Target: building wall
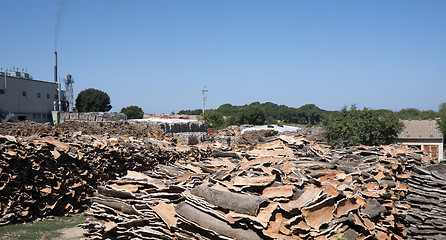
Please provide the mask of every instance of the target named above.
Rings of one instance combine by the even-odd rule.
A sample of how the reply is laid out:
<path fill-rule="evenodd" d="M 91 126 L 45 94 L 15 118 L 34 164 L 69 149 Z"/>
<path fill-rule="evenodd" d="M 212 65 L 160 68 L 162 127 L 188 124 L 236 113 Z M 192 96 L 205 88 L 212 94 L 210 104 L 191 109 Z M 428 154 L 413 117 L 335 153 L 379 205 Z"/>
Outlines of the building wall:
<path fill-rule="evenodd" d="M 7 76 L 5 85 L 5 76 L 3 72 L 0 75 L 0 109 L 6 113 L 11 112 L 15 115 L 13 120 L 30 120 L 40 122 L 47 122 L 51 121 L 51 112 L 54 106 L 52 102 L 57 101 L 57 84 L 52 82 L 48 82 L 17 77 L 13 77 Z"/>
<path fill-rule="evenodd" d="M 435 159 L 438 159 L 439 162 L 444 160 L 443 140 L 441 139 L 397 139 L 396 142 L 400 144 L 411 146 L 420 146 L 422 152 Z"/>

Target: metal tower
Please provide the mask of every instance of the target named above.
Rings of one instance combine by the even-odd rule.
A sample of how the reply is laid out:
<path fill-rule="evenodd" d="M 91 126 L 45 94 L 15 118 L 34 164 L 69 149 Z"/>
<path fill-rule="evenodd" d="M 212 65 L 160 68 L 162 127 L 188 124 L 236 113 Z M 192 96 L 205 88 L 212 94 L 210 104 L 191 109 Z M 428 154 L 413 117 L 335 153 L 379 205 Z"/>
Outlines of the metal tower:
<path fill-rule="evenodd" d="M 74 81 L 69 73 L 66 77 L 65 82 L 65 98 L 68 103 L 68 111 L 73 113 L 75 108 L 74 101 L 73 87 Z"/>
<path fill-rule="evenodd" d="M 208 91 L 206 86 L 203 86 L 203 89 L 200 91 L 202 91 L 203 101 L 203 110 L 202 108 L 204 114 L 205 111 L 205 103 L 207 96 L 205 96 L 205 92 L 209 92 Z"/>

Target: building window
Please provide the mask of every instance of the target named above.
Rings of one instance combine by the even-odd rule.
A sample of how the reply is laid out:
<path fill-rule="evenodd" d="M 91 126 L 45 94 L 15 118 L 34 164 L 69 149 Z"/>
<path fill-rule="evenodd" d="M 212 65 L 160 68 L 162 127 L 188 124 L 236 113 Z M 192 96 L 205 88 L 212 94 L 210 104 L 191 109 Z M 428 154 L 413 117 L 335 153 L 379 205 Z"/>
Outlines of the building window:
<path fill-rule="evenodd" d="M 56 93 L 55 97 L 56 101 L 58 99 L 58 95 Z"/>
<path fill-rule="evenodd" d="M 26 96 L 27 95 L 25 90 L 24 92 L 23 90 L 22 95 L 22 96 Z"/>
<path fill-rule="evenodd" d="M 40 98 L 41 97 L 41 93 L 37 93 L 37 98 Z"/>
<path fill-rule="evenodd" d="M 0 89 L 0 94 L 4 94 L 4 89 Z"/>
<path fill-rule="evenodd" d="M 50 94 L 47 94 L 47 98 L 49 99 L 50 98 Z"/>
<path fill-rule="evenodd" d="M 36 114 L 33 114 L 33 118 L 36 119 Z"/>
<path fill-rule="evenodd" d="M 41 118 L 41 114 L 38 114 L 38 118 L 40 119 Z"/>

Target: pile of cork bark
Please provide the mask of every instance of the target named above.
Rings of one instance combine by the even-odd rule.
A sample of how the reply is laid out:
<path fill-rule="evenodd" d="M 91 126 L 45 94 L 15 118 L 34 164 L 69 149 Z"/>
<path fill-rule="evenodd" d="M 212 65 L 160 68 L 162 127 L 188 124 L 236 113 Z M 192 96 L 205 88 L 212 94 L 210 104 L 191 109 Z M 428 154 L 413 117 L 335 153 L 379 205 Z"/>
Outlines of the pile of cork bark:
<path fill-rule="evenodd" d="M 70 132 L 70 133 L 51 136 L 43 136 L 17 137 L 0 135 L 0 225 L 17 222 L 25 222 L 51 215 L 61 215 L 81 212 L 87 209 L 91 203 L 90 199 L 96 187 L 111 179 L 115 179 L 126 174 L 128 170 L 143 171 L 152 169 L 159 163 L 165 163 L 181 159 L 198 158 L 210 155 L 210 150 L 194 148 L 176 147 L 162 137 L 137 139 L 133 137 L 112 137 L 106 134 L 101 136 L 84 135 L 80 132 Z"/>
<path fill-rule="evenodd" d="M 407 214 L 410 206 L 406 200 L 411 169 L 430 160 L 407 148 L 396 146 L 368 147 L 362 146 L 333 150 L 323 144 L 311 141 L 302 136 L 268 135 L 245 152 L 215 151 L 211 158 L 180 158 L 176 161 L 158 165 L 155 169 L 142 172 L 128 171 L 127 175 L 97 188 L 91 207 L 87 212 L 90 218 L 81 226 L 86 229 L 85 236 L 90 239 L 335 239 L 343 237 L 347 239 L 405 239 L 407 235 Z"/>
<path fill-rule="evenodd" d="M 409 223 L 408 233 L 411 239 L 446 239 L 446 164 L 439 164 L 426 167 L 416 167 L 412 173 L 411 179 L 409 181 L 409 189 L 408 200 L 411 207 L 408 214 L 407 219 Z"/>

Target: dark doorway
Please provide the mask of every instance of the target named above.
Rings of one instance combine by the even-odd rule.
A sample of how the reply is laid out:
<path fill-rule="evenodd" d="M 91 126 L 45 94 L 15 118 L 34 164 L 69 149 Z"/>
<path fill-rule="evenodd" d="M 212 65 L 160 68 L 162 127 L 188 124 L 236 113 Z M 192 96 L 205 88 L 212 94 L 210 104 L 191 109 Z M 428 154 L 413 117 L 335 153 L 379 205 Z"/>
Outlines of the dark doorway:
<path fill-rule="evenodd" d="M 18 116 L 18 120 L 21 121 L 25 121 L 26 120 L 26 116 Z"/>

